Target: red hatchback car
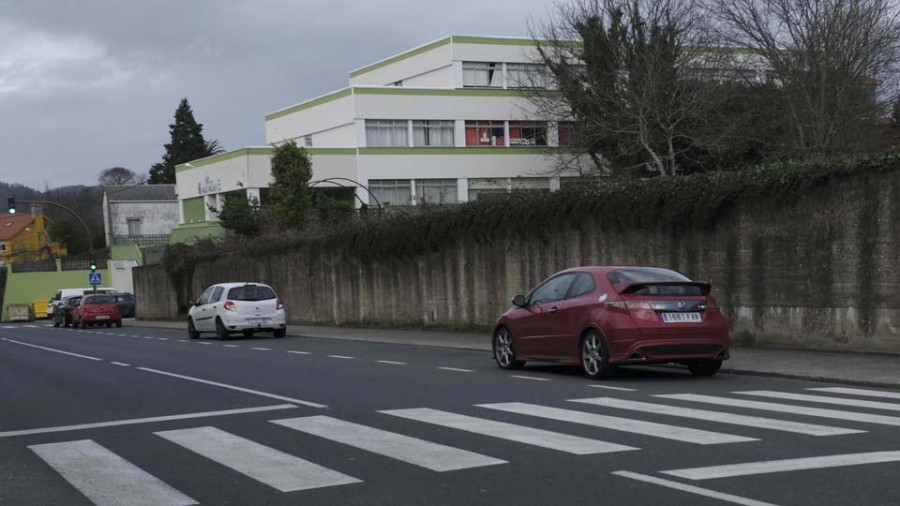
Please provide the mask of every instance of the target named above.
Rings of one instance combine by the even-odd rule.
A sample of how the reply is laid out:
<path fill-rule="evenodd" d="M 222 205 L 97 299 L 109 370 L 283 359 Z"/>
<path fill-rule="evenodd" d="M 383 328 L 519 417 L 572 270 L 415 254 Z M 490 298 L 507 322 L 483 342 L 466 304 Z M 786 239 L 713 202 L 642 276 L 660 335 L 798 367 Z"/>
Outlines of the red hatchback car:
<path fill-rule="evenodd" d="M 98 294 L 94 295 L 85 295 L 77 306 L 73 312 L 72 318 L 74 326 L 79 326 L 83 329 L 90 325 L 100 325 L 105 324 L 108 328 L 115 324 L 117 328 L 122 326 L 121 316 L 114 295 L 107 295 Z"/>
<path fill-rule="evenodd" d="M 547 279 L 526 296 L 518 295 L 513 299 L 513 306 L 500 317 L 495 327 L 493 342 L 494 357 L 501 369 L 521 368 L 527 360 L 580 364 L 588 378 L 599 378 L 611 375 L 618 364 L 683 363 L 696 376 L 710 376 L 719 371 L 723 360 L 729 359 L 730 338 L 728 325 L 710 292 L 710 283 L 693 281 L 680 273 L 666 269 L 646 267 L 592 267 L 566 269 Z"/>

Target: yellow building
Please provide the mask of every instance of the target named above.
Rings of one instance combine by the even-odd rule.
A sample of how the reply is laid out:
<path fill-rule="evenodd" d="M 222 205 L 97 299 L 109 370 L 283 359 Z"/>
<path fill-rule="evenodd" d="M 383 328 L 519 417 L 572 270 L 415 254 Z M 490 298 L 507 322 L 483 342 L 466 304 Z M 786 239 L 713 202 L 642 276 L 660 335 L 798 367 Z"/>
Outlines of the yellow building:
<path fill-rule="evenodd" d="M 0 261 L 11 262 L 15 263 L 29 261 L 50 259 L 67 255 L 67 249 L 60 243 L 52 241 L 45 229 L 45 218 L 42 212 L 31 213 L 0 214 Z"/>

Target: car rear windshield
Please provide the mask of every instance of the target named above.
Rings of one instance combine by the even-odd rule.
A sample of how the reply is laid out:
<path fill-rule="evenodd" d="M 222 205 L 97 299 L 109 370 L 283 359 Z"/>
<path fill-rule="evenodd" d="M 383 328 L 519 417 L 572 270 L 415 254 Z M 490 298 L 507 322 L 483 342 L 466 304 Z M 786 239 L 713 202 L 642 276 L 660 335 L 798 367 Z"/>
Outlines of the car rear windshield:
<path fill-rule="evenodd" d="M 641 282 L 691 282 L 689 278 L 677 272 L 666 269 L 654 268 L 628 268 L 626 269 L 617 269 L 610 272 L 607 277 L 612 285 L 624 283 Z"/>
<path fill-rule="evenodd" d="M 85 299 L 85 304 L 88 305 L 111 304 L 115 304 L 115 299 L 110 296 L 92 296 Z"/>
<path fill-rule="evenodd" d="M 120 294 L 115 296 L 117 301 L 132 301 L 134 298 L 132 294 Z"/>
<path fill-rule="evenodd" d="M 247 285 L 239 287 L 231 288 L 228 293 L 227 299 L 238 301 L 258 301 L 274 299 L 276 298 L 274 291 L 270 288 L 266 286 L 254 285 Z"/>

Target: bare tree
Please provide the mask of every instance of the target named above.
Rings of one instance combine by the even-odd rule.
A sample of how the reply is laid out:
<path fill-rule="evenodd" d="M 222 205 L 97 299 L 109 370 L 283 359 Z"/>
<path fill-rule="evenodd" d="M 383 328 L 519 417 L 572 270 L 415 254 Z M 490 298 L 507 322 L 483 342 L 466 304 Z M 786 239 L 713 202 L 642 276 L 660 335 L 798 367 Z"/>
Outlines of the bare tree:
<path fill-rule="evenodd" d="M 531 31 L 541 61 L 552 73 L 559 91 L 558 95 L 535 93 L 532 100 L 542 115 L 561 121 L 572 120 L 574 143 L 571 160 L 588 155 L 600 171 L 635 168 L 648 169 L 661 175 L 677 174 L 691 157 L 721 150 L 732 130 L 726 125 L 714 125 L 715 112 L 725 98 L 722 93 L 711 93 L 714 82 L 702 78 L 702 68 L 718 68 L 722 51 L 705 50 L 714 45 L 699 3 L 694 0 L 575 0 L 571 3 L 557 3 L 557 14 L 549 23 Z"/>
<path fill-rule="evenodd" d="M 762 59 L 777 92 L 772 95 L 783 111 L 788 125 L 786 147 L 806 156 L 859 150 L 873 135 L 877 120 L 885 116 L 894 95 L 887 91 L 895 78 L 900 46 L 900 25 L 896 0 L 712 0 L 725 40 L 730 44 L 750 49 Z"/>
<path fill-rule="evenodd" d="M 113 167 L 104 170 L 99 174 L 98 179 L 101 185 L 107 186 L 110 185 L 130 185 L 139 183 L 139 179 L 135 172 L 123 167 Z"/>

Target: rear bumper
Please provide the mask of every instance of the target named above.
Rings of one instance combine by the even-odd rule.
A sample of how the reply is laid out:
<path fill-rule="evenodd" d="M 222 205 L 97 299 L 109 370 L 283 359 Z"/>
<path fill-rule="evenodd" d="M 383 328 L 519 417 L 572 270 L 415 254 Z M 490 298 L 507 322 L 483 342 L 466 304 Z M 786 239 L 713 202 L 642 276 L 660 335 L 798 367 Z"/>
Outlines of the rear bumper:
<path fill-rule="evenodd" d="M 230 331 L 257 330 L 273 330 L 286 328 L 286 323 L 284 314 L 277 314 L 262 317 L 267 321 L 253 321 L 254 317 L 231 316 L 230 318 L 226 318 L 223 322 L 226 328 Z"/>
<path fill-rule="evenodd" d="M 730 339 L 726 338 L 688 338 L 639 340 L 624 350 L 610 355 L 610 363 L 627 364 L 644 364 L 682 362 L 693 360 L 726 360 L 730 358 Z"/>
<path fill-rule="evenodd" d="M 121 317 L 118 315 L 99 315 L 89 314 L 82 317 L 81 321 L 89 323 L 99 323 L 114 322 L 121 321 Z"/>

